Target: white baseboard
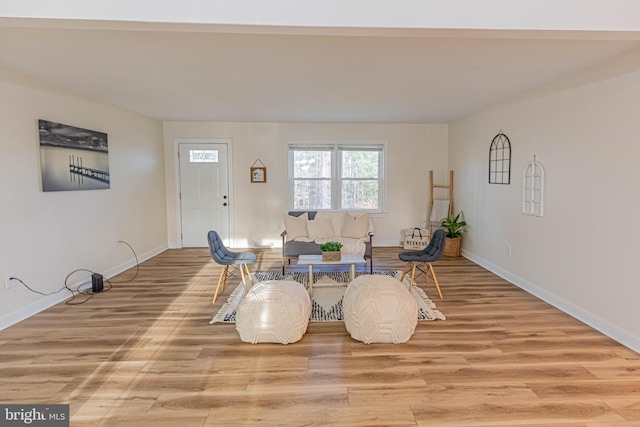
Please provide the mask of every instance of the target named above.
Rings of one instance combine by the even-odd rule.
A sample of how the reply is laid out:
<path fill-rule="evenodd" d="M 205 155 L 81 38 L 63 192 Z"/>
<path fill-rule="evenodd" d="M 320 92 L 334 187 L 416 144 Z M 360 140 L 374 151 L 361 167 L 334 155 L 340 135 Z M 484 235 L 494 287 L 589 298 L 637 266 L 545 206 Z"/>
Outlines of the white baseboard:
<path fill-rule="evenodd" d="M 0 331 L 24 320 L 55 305 L 65 301 L 70 297 L 70 293 L 66 289 L 58 293 L 43 297 L 0 318 Z M 114 276 L 136 265 L 136 260 L 133 258 L 128 261 L 112 268 L 102 273 L 104 277 L 109 278 Z M 143 262 L 164 251 L 168 248 L 166 244 L 138 256 L 139 262 Z M 83 281 L 69 285 L 71 289 L 76 290 L 79 285 L 85 281 Z"/>
<path fill-rule="evenodd" d="M 524 290 L 577 319 L 623 345 L 640 354 L 640 338 L 626 330 L 621 328 L 590 312 L 586 311 L 570 302 L 551 293 L 528 281 L 515 275 L 504 269 L 476 255 L 465 250 L 462 250 L 462 255 L 477 264 L 510 282 Z"/>

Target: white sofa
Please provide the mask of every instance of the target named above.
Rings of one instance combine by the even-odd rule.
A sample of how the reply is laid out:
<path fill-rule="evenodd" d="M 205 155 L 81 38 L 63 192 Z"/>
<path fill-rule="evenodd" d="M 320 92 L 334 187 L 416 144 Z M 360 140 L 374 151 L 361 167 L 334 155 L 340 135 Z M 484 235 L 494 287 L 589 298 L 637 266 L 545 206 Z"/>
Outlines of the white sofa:
<path fill-rule="evenodd" d="M 337 241 L 343 243 L 342 254 L 362 254 L 365 259 L 370 261 L 370 272 L 373 272 L 373 260 L 372 241 L 374 234 L 374 228 L 367 212 L 357 211 L 347 211 L 329 210 L 327 211 L 291 211 L 283 215 L 285 230 L 281 233 L 282 239 L 282 271 L 284 275 L 286 263 L 290 263 L 291 258 L 296 258 L 300 255 L 321 255 L 320 243 L 330 241 Z"/>

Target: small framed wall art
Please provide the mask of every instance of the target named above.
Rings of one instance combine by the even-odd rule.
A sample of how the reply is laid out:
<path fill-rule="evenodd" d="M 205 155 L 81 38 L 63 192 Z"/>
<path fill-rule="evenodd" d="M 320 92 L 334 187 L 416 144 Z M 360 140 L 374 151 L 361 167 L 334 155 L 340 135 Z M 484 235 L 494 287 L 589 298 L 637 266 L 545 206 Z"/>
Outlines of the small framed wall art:
<path fill-rule="evenodd" d="M 251 183 L 267 183 L 267 169 L 265 165 L 258 158 L 250 168 L 250 175 Z"/>

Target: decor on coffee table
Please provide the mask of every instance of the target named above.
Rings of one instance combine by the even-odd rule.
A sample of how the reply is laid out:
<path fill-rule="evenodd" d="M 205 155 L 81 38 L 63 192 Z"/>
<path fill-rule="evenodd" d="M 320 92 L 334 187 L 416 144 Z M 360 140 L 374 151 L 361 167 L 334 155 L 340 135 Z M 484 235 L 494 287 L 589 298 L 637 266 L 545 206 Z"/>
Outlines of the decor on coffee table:
<path fill-rule="evenodd" d="M 322 252 L 322 261 L 326 262 L 335 261 L 340 261 L 341 253 L 341 249 L 343 245 L 342 243 L 332 241 L 328 241 L 330 242 L 321 243 L 320 248 Z"/>
<path fill-rule="evenodd" d="M 342 286 L 318 286 L 311 296 L 312 311 L 309 322 L 340 322 L 344 321 L 343 310 L 343 298 L 346 287 Z M 210 323 L 235 323 L 238 306 L 245 296 L 243 287 L 240 283 L 237 288 L 232 292 L 227 301 L 212 318 Z M 418 305 L 418 321 L 424 321 L 445 320 L 445 316 L 440 312 L 420 287 L 414 286 L 411 292 Z M 293 280 L 307 286 L 308 274 L 304 272 L 289 273 L 285 276 L 278 272 L 256 272 L 253 277 L 256 283 L 269 280 Z M 326 285 L 330 282 L 339 283 L 349 282 L 350 272 L 320 272 L 315 274 L 317 282 Z M 379 270 L 374 274 L 385 275 L 399 279 L 403 272 L 392 270 Z M 409 284 L 407 277 L 403 282 L 404 286 L 408 288 Z M 358 272 L 355 277 L 366 274 Z"/>
<path fill-rule="evenodd" d="M 294 281 L 271 280 L 258 283 L 253 287 L 239 305 L 237 309 L 236 327 L 242 341 L 254 344 L 259 343 L 277 343 L 286 344 L 295 342 L 300 340 L 306 332 L 311 312 L 311 301 L 307 292 L 303 285 Z"/>
<path fill-rule="evenodd" d="M 345 292 L 343 304 L 345 325 L 352 338 L 366 344 L 375 343 L 403 343 L 408 341 L 414 333 L 418 318 L 416 301 L 404 285 L 398 280 L 392 277 L 380 275 L 361 275 L 349 284 Z"/>

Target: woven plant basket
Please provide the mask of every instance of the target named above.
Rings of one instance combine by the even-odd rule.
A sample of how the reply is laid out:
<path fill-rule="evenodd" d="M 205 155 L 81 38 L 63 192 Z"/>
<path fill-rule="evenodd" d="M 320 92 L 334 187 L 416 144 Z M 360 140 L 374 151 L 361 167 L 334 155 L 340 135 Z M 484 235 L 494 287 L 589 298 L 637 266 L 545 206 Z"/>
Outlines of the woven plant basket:
<path fill-rule="evenodd" d="M 323 250 L 322 255 L 322 261 L 325 262 L 329 262 L 340 261 L 341 259 L 341 252 L 339 251 L 332 251 L 328 252 Z"/>
<path fill-rule="evenodd" d="M 444 256 L 453 257 L 457 257 L 461 256 L 461 238 L 451 238 L 447 237 L 445 242 L 445 246 L 443 254 Z"/>

